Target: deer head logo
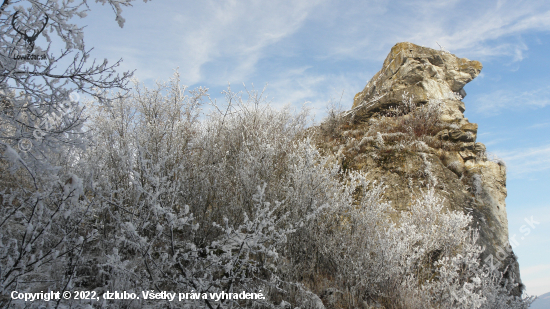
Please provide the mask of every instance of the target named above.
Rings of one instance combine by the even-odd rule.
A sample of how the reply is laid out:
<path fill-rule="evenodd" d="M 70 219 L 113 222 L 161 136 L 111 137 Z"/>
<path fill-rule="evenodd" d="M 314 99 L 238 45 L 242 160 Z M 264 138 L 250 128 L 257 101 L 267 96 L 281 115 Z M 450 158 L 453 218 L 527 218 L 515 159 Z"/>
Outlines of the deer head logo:
<path fill-rule="evenodd" d="M 38 36 L 45 28 L 49 20 L 48 15 L 45 15 L 45 19 L 43 25 L 41 29 L 37 31 L 33 29 L 33 34 L 30 36 L 26 34 L 28 30 L 22 31 L 21 31 L 16 27 L 15 22 L 18 16 L 19 11 L 17 11 L 13 16 L 11 23 L 14 30 L 21 35 L 24 40 L 26 41 L 27 45 L 27 52 L 30 54 L 34 49 L 35 44 L 34 43 Z"/>

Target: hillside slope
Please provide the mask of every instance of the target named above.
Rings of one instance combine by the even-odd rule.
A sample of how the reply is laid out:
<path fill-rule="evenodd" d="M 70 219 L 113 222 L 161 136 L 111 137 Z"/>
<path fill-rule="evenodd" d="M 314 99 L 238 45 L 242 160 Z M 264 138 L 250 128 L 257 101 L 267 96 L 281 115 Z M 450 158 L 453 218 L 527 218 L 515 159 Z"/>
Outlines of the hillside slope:
<path fill-rule="evenodd" d="M 550 292 L 549 292 L 538 297 L 532 304 L 529 308 L 534 309 L 546 309 L 550 308 Z"/>

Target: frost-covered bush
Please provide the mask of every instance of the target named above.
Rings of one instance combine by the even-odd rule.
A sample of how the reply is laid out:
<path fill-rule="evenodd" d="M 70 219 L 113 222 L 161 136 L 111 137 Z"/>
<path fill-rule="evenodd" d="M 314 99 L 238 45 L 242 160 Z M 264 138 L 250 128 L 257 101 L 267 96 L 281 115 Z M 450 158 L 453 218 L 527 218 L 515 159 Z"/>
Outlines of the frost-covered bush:
<path fill-rule="evenodd" d="M 207 90 L 200 88 L 189 91 L 180 84 L 177 72 L 169 83 L 159 83 L 151 90 L 135 82 L 135 91 L 108 104 L 96 101 L 87 103 L 85 130 L 89 131 L 90 143 L 84 151 L 67 147 L 52 157 L 59 172 L 35 188 L 31 177 L 2 191 L 2 291 L 79 290 L 93 291 L 100 295 L 108 291 L 124 291 L 139 294 L 143 291 L 218 293 L 259 292 L 265 299 L 224 301 L 185 299 L 175 302 L 156 300 L 101 300 L 96 306 L 118 308 L 141 308 L 167 306 L 190 308 L 275 308 L 289 305 L 294 308 L 333 303 L 335 308 L 352 307 L 378 303 L 390 308 L 523 308 L 530 301 L 512 298 L 509 292 L 515 283 L 504 281 L 498 273 L 488 272 L 479 260 L 480 249 L 476 244 L 477 232 L 469 228 L 471 217 L 462 213 L 445 211 L 431 189 L 421 194 L 408 212 L 396 213 L 390 205 L 380 201 L 384 191 L 383 184 L 368 183 L 361 173 L 343 171 L 333 158 L 321 155 L 304 133 L 307 125 L 307 111 L 274 110 L 254 91 L 248 92 L 248 101 L 227 89 L 225 108 L 207 100 Z M 3 149 L 3 162 L 15 180 L 23 168 L 14 148 Z M 86 306 L 85 302 L 62 300 L 60 306 Z M 387 142 L 382 134 L 376 134 L 381 147 Z M 208 102 L 213 106 L 207 115 L 202 112 Z"/>
<path fill-rule="evenodd" d="M 344 122 L 342 116 L 343 108 L 342 110 L 341 100 L 344 93 L 343 91 L 342 94 L 338 102 L 331 98 L 327 105 L 326 111 L 327 115 L 320 125 L 321 129 L 325 135 L 333 137 L 338 134 L 339 128 Z"/>
<path fill-rule="evenodd" d="M 202 121 L 199 117 L 206 92 L 201 88 L 185 96 L 176 73 L 169 84 L 160 84 L 154 89 L 147 89 L 136 83 L 136 90 L 129 97 L 113 101 L 109 108 L 95 103 L 90 104 L 90 129 L 95 137 L 94 144 L 77 164 L 84 170 L 92 170 L 88 177 L 99 200 L 93 223 L 101 237 L 85 253 L 89 262 L 82 265 L 82 273 L 97 274 L 86 280 L 87 288 L 102 292 L 108 290 L 152 290 L 214 292 L 262 291 L 266 295 L 276 293 L 283 281 L 279 277 L 280 254 L 290 234 L 313 218 L 339 194 L 338 167 L 321 156 L 308 140 L 299 138 L 305 127 L 307 119 L 305 111 L 294 115 L 290 110 L 275 110 L 262 103 L 261 95 L 250 91 L 248 101 L 242 101 L 242 96 L 226 91 L 227 107 L 215 107 Z M 180 303 L 206 308 L 215 305 L 208 301 L 187 300 Z M 134 302 L 131 306 L 144 307 L 148 302 Z M 227 299 L 224 304 L 243 303 Z"/>
<path fill-rule="evenodd" d="M 369 187 L 358 173 L 352 178 L 361 183 L 362 192 L 358 203 L 335 209 L 332 224 L 322 227 L 318 241 L 324 242 L 323 253 L 334 261 L 336 278 L 342 290 L 352 297 L 341 299 L 341 305 L 350 306 L 360 306 L 362 301 L 371 305 L 382 305 L 386 308 L 527 308 L 532 299 L 512 296 L 512 290 L 517 287 L 517 283 L 506 281 L 498 271 L 492 270 L 490 266 L 481 264 L 480 255 L 483 250 L 476 242 L 478 237 L 477 231 L 469 227 L 472 220 L 471 216 L 461 212 L 444 210 L 441 201 L 435 194 L 434 189 L 428 189 L 414 202 L 409 211 L 396 214 L 389 204 L 381 203 L 379 198 L 383 191 L 380 186 L 374 186 L 374 189 L 364 190 Z M 388 215 L 395 219 L 388 221 Z"/>
<path fill-rule="evenodd" d="M 406 92 L 403 97 L 402 103 L 388 112 L 388 119 L 385 120 L 391 122 L 385 125 L 393 132 L 400 132 L 409 134 L 417 138 L 434 135 L 441 130 L 443 124 L 440 119 L 442 102 L 438 100 L 430 100 L 426 103 L 416 107 L 412 96 L 408 97 Z"/>
<path fill-rule="evenodd" d="M 71 290 L 82 277 L 78 270 L 83 261 L 83 251 L 97 236 L 97 230 L 88 223 L 97 205 L 94 197 L 77 174 L 87 174 L 72 168 L 88 142 L 88 137 L 82 129 L 84 123 L 81 104 L 77 101 L 76 91 L 88 93 L 98 99 L 104 99 L 103 92 L 115 88 L 124 89 L 129 73 L 117 76 L 115 70 L 119 63 L 108 65 L 106 59 L 102 64 L 86 63 L 90 55 L 84 46 L 82 29 L 71 23 L 73 16 L 85 17 L 88 10 L 85 1 L 65 1 L 46 0 L 42 1 L 4 1 L 0 7 L 0 243 L 0 307 L 35 306 L 39 305 L 12 301 L 9 293 L 16 290 L 20 292 L 63 291 Z M 50 46 L 34 45 L 38 35 L 44 36 L 48 43 L 58 39 L 65 47 L 60 52 L 50 50 Z M 128 6 L 132 1 L 99 0 L 114 7 L 119 25 L 123 25 L 121 6 Z M 67 56 L 74 60 L 67 62 L 63 61 Z M 29 37 L 31 28 L 34 34 Z"/>
<path fill-rule="evenodd" d="M 487 159 L 492 162 L 496 163 L 500 166 L 506 168 L 506 164 L 504 160 L 496 155 L 497 154 L 491 153 L 486 153 Z"/>
<path fill-rule="evenodd" d="M 52 154 L 67 146 L 77 147 L 85 145 L 86 137 L 81 128 L 84 122 L 79 96 L 84 93 L 92 96 L 99 100 L 106 100 L 105 93 L 113 89 L 127 90 L 126 85 L 132 73 L 126 72 L 121 76 L 115 72 L 121 61 L 109 65 L 106 59 L 99 64 L 94 61 L 90 63 L 90 51 L 85 48 L 82 28 L 72 23 L 73 18 L 84 18 L 89 10 L 86 0 L 61 2 L 54 0 L 34 0 L 32 1 L 3 1 L 0 9 L 0 148 L 9 147 L 20 150 L 21 164 L 25 164 L 29 174 L 38 173 L 47 168 Z M 96 0 L 112 7 L 115 12 L 119 26 L 123 26 L 124 20 L 121 16 L 123 6 L 131 5 L 132 0 L 125 1 L 115 0 Z M 41 46 L 34 41 L 44 36 L 48 44 Z M 63 49 L 53 51 L 52 43 L 62 44 Z"/>

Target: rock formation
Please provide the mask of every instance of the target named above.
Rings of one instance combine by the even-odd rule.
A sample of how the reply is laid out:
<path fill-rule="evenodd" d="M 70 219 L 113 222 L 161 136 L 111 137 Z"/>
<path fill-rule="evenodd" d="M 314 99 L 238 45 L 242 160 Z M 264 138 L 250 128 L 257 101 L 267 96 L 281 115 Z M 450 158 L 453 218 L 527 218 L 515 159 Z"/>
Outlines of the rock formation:
<path fill-rule="evenodd" d="M 519 281 L 519 269 L 516 259 L 508 243 L 508 225 L 506 213 L 506 167 L 502 161 L 487 158 L 485 145 L 476 142 L 478 126 L 464 117 L 465 105 L 461 100 L 466 94 L 464 86 L 478 76 L 482 68 L 480 62 L 457 57 L 445 51 L 436 50 L 404 42 L 396 44 L 385 60 L 382 68 L 355 97 L 352 109 L 328 120 L 316 129 L 319 147 L 339 157 L 343 168 L 367 171 L 369 180 L 383 181 L 387 187 L 384 198 L 390 201 L 397 210 L 406 210 L 414 198 L 427 186 L 434 187 L 440 196 L 444 197 L 447 209 L 471 213 L 480 232 L 480 245 L 487 247 L 482 257 L 485 263 L 492 263 L 504 271 L 508 265 L 505 275 L 514 277 Z"/>
<path fill-rule="evenodd" d="M 390 106 L 402 103 L 404 93 L 413 98 L 413 102 L 417 104 L 424 103 L 430 100 L 443 100 L 448 99 L 450 93 L 457 93 L 464 98 L 466 94 L 463 87 L 480 73 L 482 66 L 480 62 L 457 57 L 447 52 L 439 51 L 408 43 L 399 43 L 394 46 L 384 62 L 382 70 L 375 74 L 364 89 L 355 96 L 351 113 L 356 117 L 369 118 L 374 112 L 386 109 Z M 449 100 L 453 102 L 446 102 L 449 107 L 441 118 L 446 121 L 451 121 L 463 118 L 464 104 L 458 100 Z"/>

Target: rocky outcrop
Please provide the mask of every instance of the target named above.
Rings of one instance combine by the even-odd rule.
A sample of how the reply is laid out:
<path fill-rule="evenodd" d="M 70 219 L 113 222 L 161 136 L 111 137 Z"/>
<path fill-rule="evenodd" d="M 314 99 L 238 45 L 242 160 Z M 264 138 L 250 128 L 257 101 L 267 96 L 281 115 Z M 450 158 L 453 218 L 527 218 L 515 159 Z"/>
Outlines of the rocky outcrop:
<path fill-rule="evenodd" d="M 391 50 L 384 62 L 382 70 L 375 74 L 362 91 L 356 94 L 351 111 L 346 116 L 353 116 L 358 120 L 364 120 L 370 117 L 375 113 L 401 103 L 404 96 L 410 97 L 415 104 L 425 103 L 429 100 L 447 100 L 454 92 L 464 98 L 466 94 L 463 87 L 480 73 L 482 66 L 480 62 L 457 57 L 447 52 L 436 50 L 405 42 L 396 44 Z M 465 109 L 464 104 L 458 100 L 450 100 L 442 118 L 448 121 L 463 117 L 463 113 Z"/>
<path fill-rule="evenodd" d="M 504 271 L 507 265 L 506 276 L 514 277 L 519 281 L 519 266 L 508 242 L 508 225 L 506 213 L 506 168 L 503 162 L 487 157 L 485 145 L 476 141 L 478 125 L 470 122 L 464 117 L 465 105 L 461 100 L 466 94 L 464 86 L 478 76 L 482 68 L 480 62 L 457 57 L 445 51 L 436 50 L 405 42 L 396 44 L 385 60 L 382 68 L 355 97 L 352 109 L 318 127 L 318 144 L 320 148 L 339 157 L 343 168 L 367 171 L 369 180 L 383 181 L 387 187 L 384 198 L 390 201 L 397 210 L 406 210 L 413 200 L 427 186 L 434 187 L 445 200 L 447 209 L 471 213 L 480 232 L 480 245 L 487 247 L 482 257 L 485 263 L 492 263 Z"/>

